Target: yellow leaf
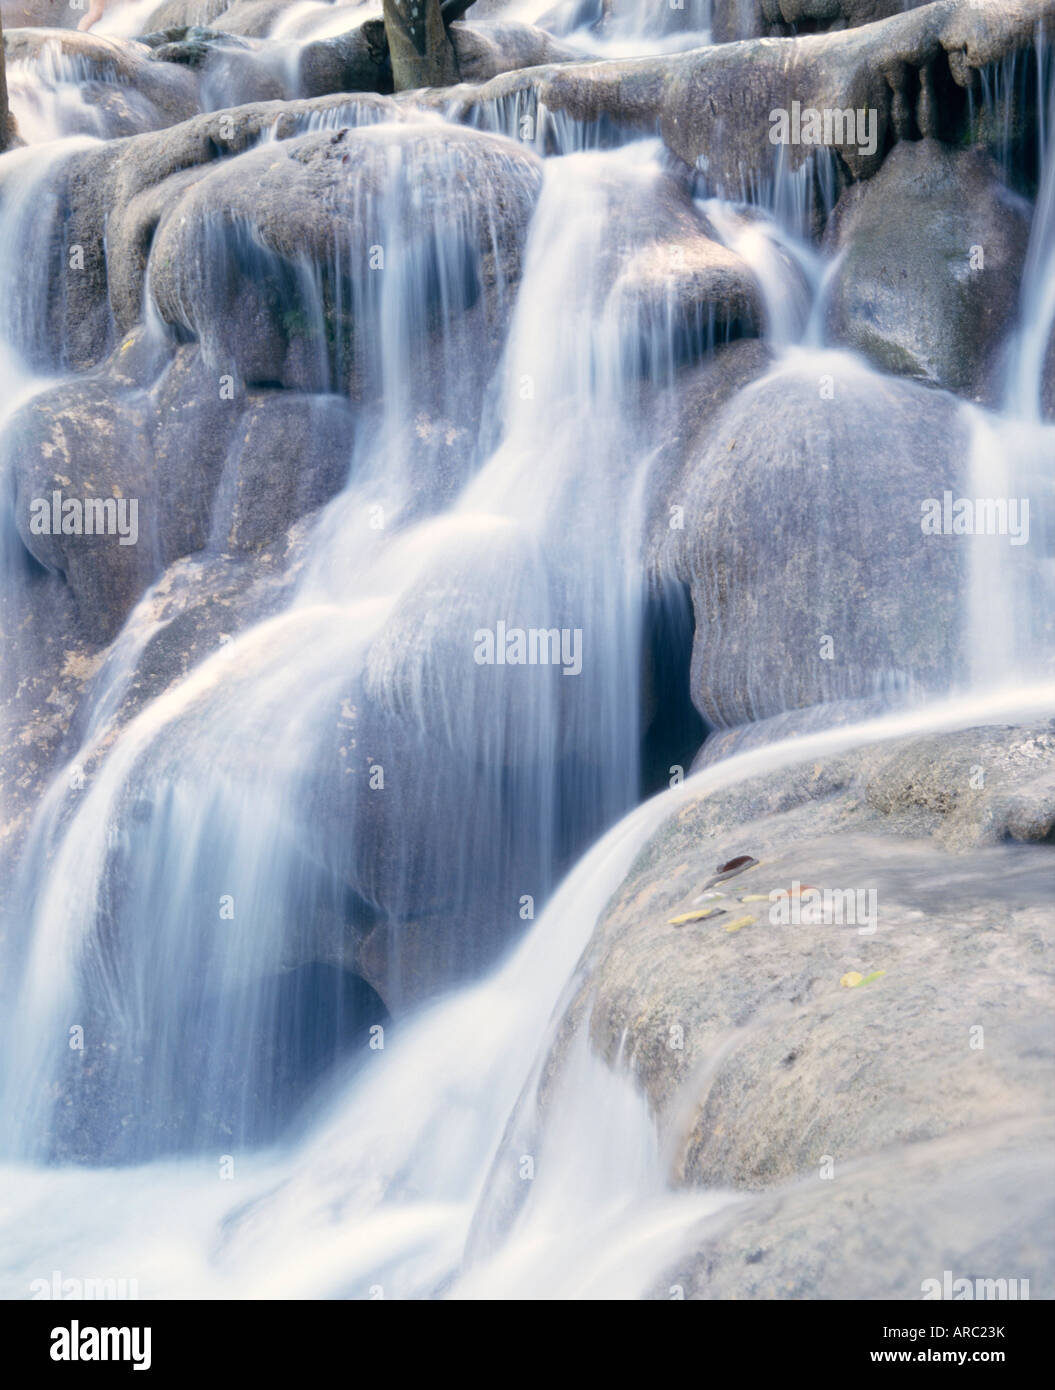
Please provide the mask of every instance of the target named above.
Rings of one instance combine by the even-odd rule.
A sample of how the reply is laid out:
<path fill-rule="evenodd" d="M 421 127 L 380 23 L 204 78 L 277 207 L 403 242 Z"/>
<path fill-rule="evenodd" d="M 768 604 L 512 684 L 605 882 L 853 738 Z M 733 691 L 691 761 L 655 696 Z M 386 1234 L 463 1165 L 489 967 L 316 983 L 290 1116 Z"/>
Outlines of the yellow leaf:
<path fill-rule="evenodd" d="M 858 972 L 849 972 L 842 977 L 839 985 L 850 988 L 855 987 L 861 983 L 863 976 Z"/>
<path fill-rule="evenodd" d="M 726 933 L 734 933 L 746 926 L 754 923 L 756 919 L 750 915 L 736 919 L 723 927 Z"/>
<path fill-rule="evenodd" d="M 751 903 L 755 902 L 768 901 L 771 896 L 768 894 L 753 894 L 744 896 L 739 899 L 742 903 Z"/>
<path fill-rule="evenodd" d="M 681 925 L 688 922 L 706 919 L 724 912 L 721 908 L 710 907 L 688 912 L 667 920 L 670 925 Z"/>

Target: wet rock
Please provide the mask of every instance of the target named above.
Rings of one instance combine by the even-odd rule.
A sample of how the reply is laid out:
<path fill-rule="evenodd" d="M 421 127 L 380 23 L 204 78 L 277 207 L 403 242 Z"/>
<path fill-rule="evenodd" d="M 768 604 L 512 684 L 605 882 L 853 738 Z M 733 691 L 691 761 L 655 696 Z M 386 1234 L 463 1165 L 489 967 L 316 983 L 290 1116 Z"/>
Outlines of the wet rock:
<path fill-rule="evenodd" d="M 242 630 L 268 617 L 289 602 L 292 584 L 305 558 L 307 525 L 303 520 L 251 555 L 198 554 L 174 560 L 134 605 L 117 639 L 105 647 L 85 636 L 75 593 L 59 572 L 35 568 L 26 550 L 19 575 L 0 595 L 0 629 L 6 657 L 0 677 L 0 795 L 5 812 L 0 831 L 0 854 L 12 863 L 44 791 L 65 762 L 77 755 L 79 774 L 88 786 L 117 736 L 147 704 L 176 687 L 197 665 L 226 648 Z M 68 810 L 75 811 L 78 798 L 72 796 Z M 14 875 L 0 875 L 5 888 Z"/>
<path fill-rule="evenodd" d="M 344 34 L 306 44 L 299 58 L 299 83 L 302 94 L 309 97 L 334 92 L 367 91 L 389 93 L 393 90 L 391 70 L 383 22 L 373 18 Z"/>
<path fill-rule="evenodd" d="M 8 62 L 38 63 L 50 55 L 56 55 L 76 66 L 78 80 L 92 84 L 97 104 L 104 106 L 108 97 L 106 86 L 115 86 L 135 101 L 135 110 L 140 120 L 147 122 L 138 129 L 160 129 L 186 120 L 198 111 L 198 87 L 196 78 L 190 71 L 175 64 L 150 61 L 153 55 L 143 45 L 130 41 L 63 29 L 26 29 L 7 31 L 5 26 L 4 45 Z M 118 128 L 110 133 L 122 135 L 133 132 Z"/>
<path fill-rule="evenodd" d="M 228 453 L 213 508 L 212 537 L 230 552 L 251 553 L 275 543 L 296 520 L 324 504 L 338 492 L 347 478 L 355 432 L 355 416 L 346 400 L 333 396 L 303 396 L 295 393 L 278 392 L 249 397 Z"/>
<path fill-rule="evenodd" d="M 208 28 L 192 26 L 185 28 L 177 28 L 142 37 L 139 41 L 151 48 L 155 60 L 177 63 L 195 69 L 203 66 L 218 46 L 225 46 L 232 50 L 250 51 L 250 45 L 244 41 Z"/>
<path fill-rule="evenodd" d="M 477 21 L 452 23 L 448 31 L 454 50 L 462 82 L 485 82 L 501 73 L 540 65 L 573 61 L 581 56 L 544 30 L 533 25 L 511 21 L 475 22 Z"/>
<path fill-rule="evenodd" d="M 613 292 L 625 302 L 635 304 L 645 342 L 666 339 L 674 358 L 698 357 L 715 342 L 756 335 L 764 319 L 757 283 L 742 258 L 719 243 L 698 237 L 689 242 L 659 242 L 633 256 L 617 280 Z"/>
<path fill-rule="evenodd" d="M 962 483 L 967 433 L 951 397 L 870 373 L 847 354 L 794 354 L 735 396 L 686 449 L 682 470 L 661 485 L 670 523 L 657 531 L 653 563 L 659 582 L 686 582 L 691 588 L 696 627 L 691 674 L 693 701 L 709 725 L 721 729 L 767 718 L 793 708 L 914 689 L 944 691 L 963 659 L 965 552 L 921 531 L 922 500 Z M 919 438 L 936 442 L 924 454 Z"/>
<path fill-rule="evenodd" d="M 863 352 L 884 370 L 923 379 L 992 404 L 1002 395 L 1002 347 L 1016 320 L 1022 269 L 1029 235 L 1028 208 L 1002 184 L 994 163 L 978 151 L 954 151 L 930 139 L 896 145 L 876 177 L 843 193 L 825 236 L 826 250 L 841 256 L 827 298 L 826 323 L 832 339 Z"/>
<path fill-rule="evenodd" d="M 377 313 L 384 273 L 378 260 L 393 226 L 390 198 L 401 199 L 409 245 L 397 251 L 417 264 L 424 291 L 455 316 L 478 300 L 502 299 L 519 274 L 519 258 L 540 180 L 539 161 L 529 153 L 494 136 L 408 125 L 319 132 L 252 151 L 206 175 L 164 212 L 150 254 L 151 293 L 161 317 L 177 331 L 200 338 L 206 358 L 247 381 L 316 390 L 343 386 L 354 367 L 356 333 Z M 402 172 L 390 177 L 390 151 L 403 151 Z M 479 188 L 490 188 L 488 203 L 482 208 Z"/>
<path fill-rule="evenodd" d="M 713 41 L 719 43 L 762 37 L 781 37 L 851 28 L 888 18 L 930 2 L 930 0 L 714 0 L 711 27 Z"/>
<path fill-rule="evenodd" d="M 669 1300 L 675 1288 L 688 1299 L 905 1299 L 964 1297 L 962 1284 L 946 1292 L 947 1279 L 967 1280 L 975 1298 L 1050 1298 L 1055 1287 L 1050 1179 L 1051 1122 L 1023 1119 L 892 1150 L 879 1156 L 836 1167 L 833 1181 L 822 1181 L 818 1175 L 733 1207 L 698 1232 L 691 1255 L 671 1267 L 657 1284 L 652 1297 Z"/>
<path fill-rule="evenodd" d="M 143 33 L 152 34 L 171 28 L 186 28 L 193 25 L 214 27 L 214 20 L 228 8 L 228 0 L 162 0 L 158 7 L 148 13 L 142 21 Z"/>
<path fill-rule="evenodd" d="M 543 1107 L 581 1028 L 608 1065 L 630 1071 L 649 1099 L 679 1182 L 758 1191 L 799 1178 L 816 1182 L 833 1163 L 837 1193 L 847 1166 L 899 1145 L 915 1146 L 956 1135 L 967 1139 L 972 1154 L 984 1153 L 983 1129 L 1028 1117 L 1050 1116 L 1052 1043 L 1045 1002 L 1052 983 L 1052 926 L 1048 902 L 1053 853 L 1049 836 L 1055 802 L 1055 727 L 1048 721 L 923 735 L 818 755 L 773 770 L 773 760 L 752 756 L 683 803 L 641 851 L 601 919 L 583 958 L 542 1078 Z M 669 919 L 685 912 L 716 865 L 747 847 L 760 862 L 716 889 L 727 914 L 675 927 Z M 842 894 L 845 910 L 811 915 L 803 890 L 798 918 L 789 911 L 795 883 Z M 1027 827 L 1030 843 L 1008 844 L 1017 798 L 1038 806 L 1041 783 L 1046 806 Z M 972 786 L 972 759 L 986 768 L 986 787 Z M 730 914 L 753 919 L 734 934 L 723 930 Z M 855 989 L 839 983 L 849 974 L 862 977 Z"/>
<path fill-rule="evenodd" d="M 110 643 L 146 587 L 178 558 L 207 547 L 253 553 L 275 544 L 296 520 L 334 496 L 347 475 L 354 433 L 349 404 L 338 397 L 318 398 L 291 393 L 229 394 L 194 346 L 181 348 L 148 386 L 125 374 L 125 360 L 143 349 L 134 336 L 121 345 L 107 371 L 90 382 L 60 385 L 35 397 L 10 423 L 5 441 L 16 487 L 15 515 L 22 544 L 39 565 L 62 578 L 74 600 L 78 632 L 95 648 Z M 113 536 L 34 534 L 31 503 L 38 498 L 50 499 L 56 490 L 65 498 L 120 498 L 136 500 L 136 542 L 122 546 Z"/>
<path fill-rule="evenodd" d="M 60 386 L 32 399 L 9 424 L 4 440 L 15 481 L 14 514 L 19 536 L 30 555 L 45 569 L 62 576 L 75 598 L 80 628 L 90 641 L 101 645 L 114 636 L 126 612 L 152 577 L 156 560 L 150 536 L 158 520 L 152 515 L 156 492 L 147 459 L 147 419 L 144 401 L 137 392 L 116 392 L 94 382 Z M 35 505 L 42 498 L 47 504 L 57 493 L 60 519 L 63 501 L 81 502 L 85 499 L 111 499 L 133 509 L 122 524 L 127 534 L 86 534 L 86 525 L 71 514 L 68 525 L 78 528 L 69 534 L 50 534 L 54 521 L 51 506 L 44 513 L 49 533 L 38 533 Z"/>
<path fill-rule="evenodd" d="M 857 29 L 785 40 L 756 39 L 659 57 L 542 67 L 500 75 L 476 89 L 457 88 L 447 95 L 465 115 L 518 96 L 523 106 L 543 101 L 547 108 L 587 122 L 603 117 L 625 127 L 660 131 L 669 148 L 687 163 L 703 169 L 713 187 L 739 196 L 748 177 L 771 177 L 777 151 L 771 139 L 773 109 L 789 111 L 796 100 L 802 109 L 875 111 L 874 143 L 846 130 L 833 131 L 830 152 L 838 157 L 837 170 L 853 181 L 876 173 L 890 144 L 903 139 L 960 137 L 969 122 L 967 94 L 982 67 L 1033 44 L 1036 24 L 1050 15 L 1047 0 L 1015 0 L 1005 5 L 981 7 L 968 0 L 952 0 L 946 5 L 930 5 Z M 787 166 L 794 170 L 824 147 L 799 143 L 784 146 Z"/>
<path fill-rule="evenodd" d="M 28 354 L 45 366 L 64 364 L 81 369 L 99 364 L 110 352 L 117 336 L 132 331 L 143 313 L 143 282 L 150 249 L 161 217 L 195 182 L 225 159 L 250 147 L 266 132 L 280 141 L 316 125 L 345 125 L 363 121 L 401 121 L 407 116 L 385 98 L 366 94 L 345 94 L 302 101 L 257 103 L 198 116 L 174 127 L 72 153 L 54 168 L 53 197 L 61 213 L 46 249 L 51 269 L 47 277 L 47 305 L 33 318 L 37 344 Z M 69 262 L 73 247 L 79 247 L 81 263 L 73 273 Z"/>

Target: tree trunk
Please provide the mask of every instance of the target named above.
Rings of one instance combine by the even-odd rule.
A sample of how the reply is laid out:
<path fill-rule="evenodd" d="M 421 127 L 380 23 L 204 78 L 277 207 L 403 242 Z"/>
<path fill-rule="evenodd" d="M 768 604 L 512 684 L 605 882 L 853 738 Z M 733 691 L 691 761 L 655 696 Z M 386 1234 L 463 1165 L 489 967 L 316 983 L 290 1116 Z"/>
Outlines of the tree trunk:
<path fill-rule="evenodd" d="M 0 18 L 0 153 L 4 152 L 17 142 L 17 129 L 14 119 L 9 110 L 6 74 L 6 64 L 3 45 L 3 35 L 2 18 Z"/>
<path fill-rule="evenodd" d="M 453 49 L 449 41 L 441 13 L 440 0 L 383 0 L 383 11 L 395 91 L 452 85 L 459 80 Z"/>

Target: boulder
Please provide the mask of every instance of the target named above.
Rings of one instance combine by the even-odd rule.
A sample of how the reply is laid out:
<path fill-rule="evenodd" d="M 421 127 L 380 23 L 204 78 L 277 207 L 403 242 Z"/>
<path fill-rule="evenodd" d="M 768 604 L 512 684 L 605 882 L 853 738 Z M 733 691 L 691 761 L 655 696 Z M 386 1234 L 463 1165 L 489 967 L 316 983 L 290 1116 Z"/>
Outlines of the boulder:
<path fill-rule="evenodd" d="M 215 27 L 214 22 L 229 6 L 229 0 L 162 0 L 157 8 L 149 12 L 142 21 L 142 32 L 152 33 L 171 28 L 184 28 L 192 26 L 204 26 Z"/>
<path fill-rule="evenodd" d="M 587 1022 L 593 1045 L 613 1066 L 622 1057 L 679 1143 L 678 1170 L 685 1182 L 756 1189 L 811 1172 L 830 1154 L 837 1161 L 1050 1108 L 1046 1076 L 1051 1050 L 1041 1003 L 1051 980 L 1051 923 L 1044 902 L 1055 822 L 1055 726 L 1049 721 L 1028 726 L 988 727 L 895 740 L 757 775 L 688 801 L 648 843 L 612 900 L 584 957 L 578 994 L 565 1013 L 562 1038 Z M 809 918 L 803 897 L 802 922 L 774 917 L 772 894 L 797 883 L 824 889 L 875 892 L 873 915 L 847 913 L 842 925 Z M 721 909 L 714 918 L 677 925 L 715 869 L 741 853 L 760 862 L 715 888 L 704 906 Z M 938 762 L 945 796 L 920 791 Z"/>
<path fill-rule="evenodd" d="M 692 783 L 640 852 L 598 922 L 566 998 L 537 1087 L 521 1100 L 525 1123 L 543 1123 L 583 1033 L 608 1066 L 629 1073 L 648 1099 L 676 1184 L 768 1195 L 734 1207 L 692 1242 L 694 1253 L 668 1279 L 702 1297 L 837 1296 L 838 1272 L 860 1258 L 854 1296 L 920 1297 L 920 1279 L 943 1275 L 942 1250 L 1003 1249 L 1009 1260 L 1026 1229 L 1016 1217 L 1001 1248 L 1001 1229 L 1016 1209 L 1051 1229 L 1051 1183 L 1015 1207 L 1013 1171 L 1035 1171 L 1052 1117 L 1052 1041 L 1047 1005 L 1053 976 L 1050 889 L 1055 831 L 1055 720 L 923 732 L 852 746 L 852 735 L 819 743 L 797 760 L 792 747 L 708 770 L 694 794 Z M 1043 1239 L 1024 1267 L 958 1268 L 958 1273 L 1051 1278 L 1051 1241 Z M 940 1202 L 925 1202 L 926 1172 L 959 1212 L 978 1197 L 977 1216 L 959 1230 Z M 743 854 L 757 861 L 699 898 L 718 867 Z M 888 1234 L 920 1225 L 904 1250 Z M 1022 1134 L 1024 1170 L 1007 1164 Z M 833 1255 L 841 1231 L 848 1232 L 849 1250 Z M 694 910 L 711 917 L 677 921 Z"/>
<path fill-rule="evenodd" d="M 366 370 L 357 359 L 356 336 L 373 330 L 385 282 L 382 256 L 400 257 L 399 269 L 424 285 L 425 317 L 438 325 L 481 301 L 494 310 L 518 277 L 520 255 L 541 177 L 536 157 L 497 137 L 409 123 L 318 132 L 250 151 L 212 171 L 166 207 L 152 245 L 149 263 L 151 294 L 161 318 L 176 331 L 199 338 L 208 361 L 246 381 L 314 390 L 346 387 L 356 371 Z M 397 173 L 392 173 L 395 151 L 401 155 Z"/>
<path fill-rule="evenodd" d="M 81 630 L 89 640 L 100 646 L 113 638 L 129 608 L 157 571 L 157 557 L 153 537 L 160 522 L 156 512 L 157 489 L 149 466 L 147 410 L 141 393 L 110 388 L 99 382 L 78 382 L 53 388 L 33 398 L 8 424 L 3 443 L 15 484 L 14 514 L 19 536 L 30 555 L 46 570 L 62 576 L 74 596 Z M 52 500 L 57 493 L 61 502 L 88 499 L 119 499 L 129 509 L 122 523 L 125 534 L 66 534 L 36 533 L 36 508 L 43 499 L 47 525 L 53 529 Z"/>
<path fill-rule="evenodd" d="M 47 187 L 37 194 L 36 205 L 46 210 L 51 228 L 40 227 L 40 244 L 48 253 L 39 275 L 20 279 L 15 288 L 32 299 L 23 312 L 22 350 L 34 363 L 46 368 L 66 366 L 82 369 L 100 364 L 110 353 L 116 338 L 133 330 L 144 312 L 143 284 L 150 247 L 163 214 L 194 183 L 222 161 L 256 144 L 265 132 L 279 141 L 314 127 L 334 127 L 365 121 L 404 121 L 408 115 L 382 96 L 342 94 L 309 100 L 263 102 L 200 115 L 167 129 L 90 147 L 58 149 L 49 164 Z M 0 171 L 0 198 L 21 198 L 28 165 L 13 158 Z M 76 264 L 70 263 L 74 248 L 81 248 Z"/>
<path fill-rule="evenodd" d="M 912 690 L 943 692 L 963 669 L 967 551 L 950 537 L 922 534 L 921 504 L 949 487 L 960 497 L 965 479 L 968 429 L 953 398 L 907 382 L 877 376 L 848 354 L 799 350 L 783 358 L 769 375 L 745 387 L 702 430 L 652 507 L 655 518 L 680 507 L 655 535 L 652 564 L 661 582 L 684 582 L 690 586 L 696 626 L 691 675 L 693 700 L 707 723 L 716 728 L 735 726 L 810 705 Z"/>
<path fill-rule="evenodd" d="M 300 94 L 309 97 L 335 92 L 366 91 L 389 93 L 393 90 L 391 70 L 383 23 L 375 18 L 362 23 L 342 35 L 306 43 L 300 52 L 298 74 Z"/>
<path fill-rule="evenodd" d="M 535 25 L 506 20 L 479 22 L 474 21 L 450 24 L 448 32 L 454 49 L 461 81 L 472 83 L 485 82 L 501 73 L 548 64 L 576 61 L 581 55 Z"/>
<path fill-rule="evenodd" d="M 781 37 L 851 28 L 881 20 L 927 4 L 931 0 L 713 0 L 711 30 L 713 42 L 720 43 L 762 37 Z"/>
<path fill-rule="evenodd" d="M 833 1180 L 821 1180 L 819 1174 L 733 1206 L 698 1231 L 690 1254 L 669 1269 L 652 1292 L 655 1298 L 717 1299 L 906 1300 L 942 1298 L 1051 1298 L 1053 1293 L 1050 1155 L 1054 1135 L 1049 1121 L 1022 1119 L 891 1150 L 836 1168 Z"/>
<path fill-rule="evenodd" d="M 884 370 L 922 379 L 989 403 L 997 403 L 1002 393 L 1002 350 L 1017 318 L 1020 284 L 1029 235 L 1029 209 L 1003 185 L 993 162 L 979 150 L 957 151 L 929 139 L 896 145 L 875 178 L 844 191 L 825 234 L 825 248 L 839 260 L 827 294 L 825 316 L 830 338 L 864 353 Z"/>
<path fill-rule="evenodd" d="M 65 29 L 27 28 L 8 32 L 5 27 L 4 44 L 8 63 L 38 63 L 63 59 L 78 82 L 87 84 L 85 100 L 97 107 L 105 119 L 109 111 L 115 118 L 106 135 L 123 135 L 174 125 L 198 113 L 198 84 L 193 72 L 175 64 L 151 61 L 152 55 L 144 45 L 123 39 L 113 39 L 87 32 Z M 107 105 L 114 94 L 105 90 L 115 86 L 125 98 L 126 107 Z"/>

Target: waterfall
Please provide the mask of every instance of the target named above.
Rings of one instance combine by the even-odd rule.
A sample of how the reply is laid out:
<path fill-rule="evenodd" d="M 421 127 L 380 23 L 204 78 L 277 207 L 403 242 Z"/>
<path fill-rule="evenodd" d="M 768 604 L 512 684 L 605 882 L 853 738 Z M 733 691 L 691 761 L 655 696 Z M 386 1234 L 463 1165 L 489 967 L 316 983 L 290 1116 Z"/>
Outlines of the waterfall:
<path fill-rule="evenodd" d="M 827 307 L 845 257 L 818 234 L 865 185 L 828 149 L 792 167 L 782 147 L 723 187 L 664 148 L 666 125 L 548 108 L 529 85 L 473 105 L 463 125 L 442 97 L 346 93 L 296 101 L 304 46 L 346 34 L 379 8 L 302 0 L 253 40 L 253 78 L 274 80 L 283 98 L 240 105 L 233 137 L 217 133 L 240 79 L 223 55 L 194 80 L 194 121 L 163 119 L 125 78 L 120 139 L 91 96 L 106 75 L 52 42 L 8 71 L 13 109 L 26 143 L 0 160 L 0 604 L 4 748 L 18 753 L 0 811 L 0 1250 L 0 1292 L 17 1299 L 51 1268 L 135 1277 L 141 1297 L 631 1299 L 675 1296 L 700 1235 L 758 1206 L 744 1186 L 686 1186 L 674 1113 L 698 1104 L 713 1072 L 692 1071 L 660 1107 L 626 1029 L 613 1061 L 594 1045 L 588 952 L 628 877 L 690 808 L 745 788 L 744 836 L 800 803 L 757 788 L 800 765 L 823 806 L 827 759 L 875 822 L 882 799 L 851 770 L 861 749 L 1049 717 L 1055 542 L 1049 376 L 1055 305 L 1055 88 L 1046 44 L 987 68 L 963 108 L 1031 218 L 1013 322 L 995 355 L 999 400 L 974 399 L 830 333 Z M 883 514 L 884 463 L 933 482 L 942 520 L 967 503 L 962 572 L 889 602 L 882 639 L 830 667 L 801 608 L 822 597 L 867 629 L 878 558 L 846 546 L 846 529 L 920 535 L 916 495 Z M 591 60 L 676 53 L 709 44 L 712 3 L 525 3 L 492 16 L 536 24 Z M 141 530 L 124 567 L 89 585 L 63 530 L 33 532 L 27 511 L 61 488 L 140 506 Z M 883 639 L 932 605 L 952 614 L 945 665 Z M 797 468 L 740 493 L 761 446 L 742 434 L 765 414 Z M 919 872 L 945 884 L 957 873 L 931 833 L 932 798 L 913 784 Z M 159 7 L 149 0 L 109 10 L 97 33 L 131 40 Z M 963 433 L 962 498 L 944 494 L 948 441 L 927 433 L 936 418 Z M 755 528 L 773 616 L 731 538 Z M 847 481 L 864 419 L 887 454 Z M 90 286 L 66 273 L 91 206 Z M 800 618 L 810 649 L 787 660 L 774 650 Z M 714 1069 L 759 1020 L 745 1017 L 706 1061 Z M 928 426 L 906 446 L 893 427 L 915 409 Z M 90 448 L 98 434 L 128 472 L 107 472 Z M 1042 93 L 1028 137 L 1008 113 Z M 805 468 L 830 492 L 803 504 Z M 802 555 L 814 557 L 805 600 L 795 587 Z M 1019 861 L 1001 844 L 991 860 L 1011 875 Z"/>

